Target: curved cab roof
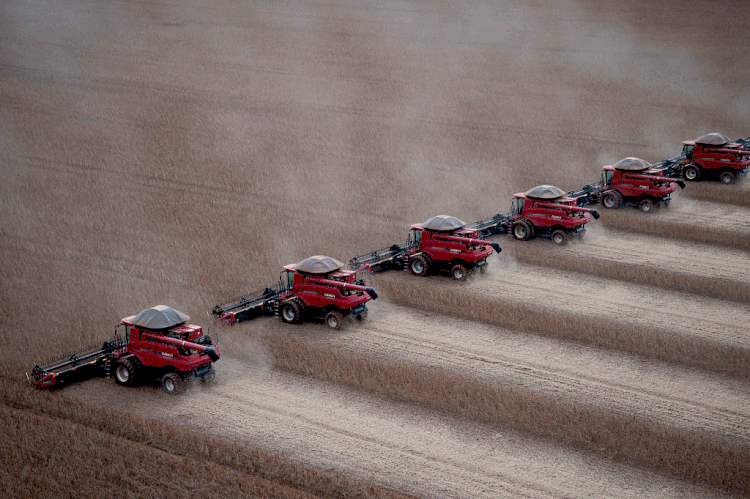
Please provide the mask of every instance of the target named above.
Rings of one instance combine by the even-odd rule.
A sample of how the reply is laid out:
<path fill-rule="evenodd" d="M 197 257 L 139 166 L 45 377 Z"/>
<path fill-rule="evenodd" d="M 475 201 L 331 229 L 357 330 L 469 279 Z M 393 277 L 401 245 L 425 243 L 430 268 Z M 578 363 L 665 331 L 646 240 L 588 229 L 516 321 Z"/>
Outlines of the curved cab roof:
<path fill-rule="evenodd" d="M 167 329 L 186 322 L 191 318 L 183 313 L 170 307 L 163 305 L 159 305 L 146 309 L 140 312 L 133 320 L 133 325 L 147 329 L 156 330 Z"/>
<path fill-rule="evenodd" d="M 701 145 L 721 146 L 731 142 L 729 138 L 723 134 L 715 132 L 703 135 L 695 139 L 695 143 Z"/>
<path fill-rule="evenodd" d="M 642 171 L 647 169 L 651 167 L 652 165 L 644 160 L 639 158 L 632 157 L 628 157 L 619 161 L 613 165 L 616 170 L 623 171 Z"/>
<path fill-rule="evenodd" d="M 454 217 L 446 215 L 439 215 L 430 218 L 422 224 L 423 228 L 429 230 L 440 232 L 451 232 L 467 225 L 462 221 Z"/>
<path fill-rule="evenodd" d="M 566 193 L 557 187 L 549 185 L 539 185 L 527 191 L 524 195 L 528 198 L 543 200 L 554 200 L 564 196 Z"/>
<path fill-rule="evenodd" d="M 327 274 L 336 271 L 343 267 L 343 263 L 333 258 L 322 255 L 316 255 L 307 258 L 296 264 L 294 268 L 299 272 L 311 274 Z"/>

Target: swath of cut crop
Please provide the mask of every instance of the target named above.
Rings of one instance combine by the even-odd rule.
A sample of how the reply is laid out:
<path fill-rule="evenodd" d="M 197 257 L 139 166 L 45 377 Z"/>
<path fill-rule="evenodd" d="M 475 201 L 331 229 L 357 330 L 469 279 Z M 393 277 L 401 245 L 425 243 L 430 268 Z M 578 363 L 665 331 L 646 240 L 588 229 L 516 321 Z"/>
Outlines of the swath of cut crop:
<path fill-rule="evenodd" d="M 667 473 L 708 483 L 731 491 L 750 492 L 746 477 L 750 470 L 750 451 L 719 438 L 691 433 L 667 427 L 655 421 L 646 421 L 511 388 L 490 385 L 469 377 L 449 373 L 439 369 L 412 365 L 387 359 L 327 348 L 285 335 L 273 335 L 268 342 L 277 367 L 349 385 L 375 393 L 494 424 L 513 427 L 539 435 L 547 436 L 591 451 L 657 468 Z"/>

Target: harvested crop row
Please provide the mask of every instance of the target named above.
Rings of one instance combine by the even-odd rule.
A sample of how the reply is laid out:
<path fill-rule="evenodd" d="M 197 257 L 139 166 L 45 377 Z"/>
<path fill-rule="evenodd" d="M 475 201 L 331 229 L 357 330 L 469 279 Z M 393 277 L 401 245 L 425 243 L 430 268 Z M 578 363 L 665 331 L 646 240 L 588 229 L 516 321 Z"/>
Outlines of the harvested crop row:
<path fill-rule="evenodd" d="M 422 309 L 565 338 L 569 338 L 662 360 L 677 362 L 750 378 L 750 354 L 746 340 L 749 333 L 750 312 L 733 304 L 676 293 L 664 294 L 656 290 L 615 281 L 554 271 L 542 268 L 508 263 L 505 267 L 478 277 L 464 287 L 443 279 L 429 279 L 418 281 L 408 274 L 391 274 L 377 278 L 377 287 L 386 297 L 398 303 Z"/>
<path fill-rule="evenodd" d="M 488 499 L 529 497 L 551 499 L 574 497 L 582 490 L 595 490 L 607 497 L 650 497 L 668 490 L 671 497 L 690 498 L 723 496 L 722 490 L 697 480 L 693 481 L 628 462 L 613 460 L 606 454 L 588 452 L 550 438 L 543 438 L 505 426 L 478 422 L 474 419 L 364 391 L 345 383 L 330 383 L 314 377 L 280 369 L 271 370 L 259 359 L 249 362 L 225 356 L 221 374 L 209 389 L 196 388 L 181 398 L 170 398 L 155 388 L 128 390 L 128 397 L 122 397 L 122 388 L 107 380 L 93 380 L 66 388 L 64 396 L 84 401 L 94 399 L 97 404 L 167 422 L 179 420 L 183 427 L 230 439 L 237 444 L 271 450 L 320 468 L 331 469 L 348 476 L 427 498 Z M 241 327 L 233 329 L 244 344 L 255 344 L 254 353 L 261 341 L 244 334 Z M 314 332 L 315 326 L 302 326 L 297 330 Z M 317 363 L 323 359 L 305 356 L 310 362 Z M 192 410 L 196 406 L 210 408 L 204 411 Z M 341 359 L 333 354 L 331 363 Z"/>
<path fill-rule="evenodd" d="M 0 412 L 3 416 L 0 421 L 5 439 L 3 454 L 7 459 L 0 473 L 4 489 L 12 498 L 40 495 L 64 496 L 70 490 L 93 495 L 109 493 L 121 496 L 129 493 L 136 497 L 254 497 L 311 499 L 315 497 L 361 497 L 407 499 L 406 495 L 346 478 L 331 472 L 321 471 L 259 451 L 156 422 L 142 419 L 119 411 L 116 415 L 109 409 L 70 400 L 55 394 L 36 392 L 25 385 L 0 378 Z M 157 470 L 182 470 L 165 475 L 153 473 Z"/>
<path fill-rule="evenodd" d="M 744 264 L 750 260 L 750 253 L 725 247 L 669 238 L 653 237 L 593 226 L 583 242 L 561 247 L 552 247 L 548 241 L 539 240 L 523 243 L 512 241 L 504 241 L 502 258 L 508 255 L 523 263 L 583 273 L 598 277 L 606 277 L 633 283 L 655 286 L 667 290 L 692 293 L 709 297 L 745 303 L 750 302 L 750 266 Z"/>
<path fill-rule="evenodd" d="M 539 435 L 546 436 L 612 457 L 635 462 L 733 491 L 750 492 L 746 477 L 750 470 L 750 454 L 746 447 L 733 445 L 723 439 L 676 430 L 655 421 L 647 421 L 512 388 L 489 384 L 473 378 L 437 369 L 329 348 L 285 335 L 273 335 L 269 342 L 276 366 L 338 383 L 342 383 L 379 394 L 501 426 L 508 426 Z"/>
<path fill-rule="evenodd" d="M 604 212 L 599 221 L 606 227 L 625 231 L 719 245 L 746 251 L 750 250 L 750 211 L 732 205 L 688 199 L 679 195 L 669 207 L 660 209 L 649 217 L 635 210 L 625 209 Z"/>
<path fill-rule="evenodd" d="M 750 182 L 745 175 L 737 184 L 731 185 L 724 185 L 712 182 L 689 183 L 686 188 L 681 194 L 687 198 L 704 201 L 727 204 L 745 208 L 750 208 Z"/>

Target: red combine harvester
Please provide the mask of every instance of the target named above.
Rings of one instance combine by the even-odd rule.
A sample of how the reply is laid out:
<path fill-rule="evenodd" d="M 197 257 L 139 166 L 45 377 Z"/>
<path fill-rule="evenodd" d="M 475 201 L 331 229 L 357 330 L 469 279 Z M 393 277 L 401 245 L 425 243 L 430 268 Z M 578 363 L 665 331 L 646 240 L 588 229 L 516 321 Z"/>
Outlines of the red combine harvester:
<path fill-rule="evenodd" d="M 695 181 L 705 178 L 716 178 L 722 183 L 727 184 L 735 182 L 740 174 L 747 172 L 750 165 L 750 137 L 732 142 L 724 135 L 720 133 L 710 133 L 699 137 L 693 141 L 683 142 L 683 153 L 682 172 L 685 179 L 691 181 Z"/>
<path fill-rule="evenodd" d="M 597 210 L 579 206 L 576 199 L 568 196 L 559 188 L 548 185 L 541 185 L 531 189 L 525 193 L 517 193 L 512 201 L 511 210 L 471 224 L 467 227 L 478 230 L 480 237 L 485 237 L 490 235 L 511 233 L 516 240 L 528 240 L 537 236 L 549 238 L 556 244 L 561 245 L 565 244 L 574 237 L 583 237 L 585 230 L 585 224 L 589 222 L 592 216 L 596 219 L 600 218 Z"/>
<path fill-rule="evenodd" d="M 409 268 L 414 275 L 424 276 L 434 270 L 448 272 L 457 280 L 465 280 L 469 273 L 477 269 L 484 273 L 488 265 L 487 257 L 491 255 L 493 248 L 497 253 L 501 252 L 500 244 L 479 239 L 477 229 L 465 228 L 465 223 L 451 216 L 441 215 L 430 218 L 422 224 L 412 224 L 407 241 L 350 259 L 349 266 L 352 270 L 363 265 L 368 266 L 374 272 Z"/>
<path fill-rule="evenodd" d="M 741 174 L 747 173 L 750 163 L 750 137 L 743 138 L 732 142 L 722 133 L 710 133 L 701 136 L 692 141 L 683 141 L 683 149 L 680 155 L 653 164 L 652 168 L 660 171 L 666 176 L 682 178 L 692 181 L 715 179 L 725 184 L 734 183 Z"/>
<path fill-rule="evenodd" d="M 367 315 L 366 302 L 377 298 L 377 294 L 373 288 L 365 285 L 364 280 L 357 278 L 357 272 L 369 269 L 365 266 L 352 270 L 342 270 L 343 263 L 326 256 L 317 255 L 308 258 L 298 263 L 285 266 L 281 273 L 279 283 L 275 286 L 248 294 L 226 303 L 215 306 L 212 313 L 220 321 L 230 323 L 240 322 L 264 315 L 279 315 L 282 321 L 289 323 L 301 323 L 306 317 L 322 318 L 328 326 L 334 329 L 341 329 L 345 318 L 354 318 L 360 321 L 365 319 Z"/>
<path fill-rule="evenodd" d="M 651 212 L 656 207 L 669 205 L 671 198 L 671 193 L 676 190 L 676 184 L 682 188 L 686 185 L 682 180 L 664 176 L 662 171 L 654 168 L 648 163 L 642 159 L 629 157 L 621 160 L 615 164 L 602 167 L 601 182 L 588 185 L 576 190 L 570 191 L 565 195 L 578 200 L 578 204 L 582 206 L 598 203 L 609 209 L 615 209 L 627 205 L 638 207 L 644 212 Z"/>
<path fill-rule="evenodd" d="M 212 363 L 218 361 L 221 354 L 216 346 L 217 341 L 209 335 L 203 335 L 201 327 L 187 323 L 190 317 L 172 308 L 161 305 L 144 310 L 138 315 L 124 318 L 119 325 L 112 340 L 104 343 L 101 347 L 78 352 L 67 358 L 35 366 L 27 378 L 38 388 L 47 388 L 61 386 L 72 381 L 86 379 L 99 375 L 113 376 L 119 385 L 132 386 L 143 381 L 159 379 L 167 393 L 176 394 L 182 391 L 188 383 L 196 379 L 206 382 L 212 381 L 215 375 Z M 124 334 L 120 334 L 120 328 L 124 328 Z"/>

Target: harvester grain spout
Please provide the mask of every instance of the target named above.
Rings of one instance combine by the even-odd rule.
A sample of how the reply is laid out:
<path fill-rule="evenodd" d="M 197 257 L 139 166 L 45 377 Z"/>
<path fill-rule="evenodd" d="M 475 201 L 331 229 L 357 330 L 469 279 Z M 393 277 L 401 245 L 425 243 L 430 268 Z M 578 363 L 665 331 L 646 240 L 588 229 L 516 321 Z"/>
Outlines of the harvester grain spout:
<path fill-rule="evenodd" d="M 536 205 L 540 207 L 560 209 L 570 211 L 572 212 L 589 213 L 596 219 L 599 219 L 600 215 L 596 209 L 588 208 L 572 205 L 561 204 L 553 203 L 547 203 L 541 202 Z"/>
<path fill-rule="evenodd" d="M 489 246 L 493 248 L 499 254 L 502 250 L 499 243 L 487 241 L 487 240 L 450 235 L 442 234 L 436 235 L 436 239 L 441 240 L 453 241 L 463 243 L 467 245 L 476 245 Z"/>
<path fill-rule="evenodd" d="M 160 342 L 168 343 L 186 349 L 191 349 L 205 354 L 214 362 L 218 361 L 220 357 L 219 351 L 212 346 L 203 345 L 163 335 L 145 332 L 144 332 L 141 338 L 149 339 Z"/>
<path fill-rule="evenodd" d="M 374 301 L 378 296 L 376 292 L 372 287 L 349 283 L 320 278 L 311 278 L 308 280 L 312 283 L 322 284 L 324 285 L 338 287 L 342 289 L 360 291 L 366 292 Z"/>

